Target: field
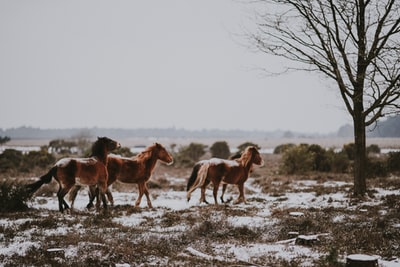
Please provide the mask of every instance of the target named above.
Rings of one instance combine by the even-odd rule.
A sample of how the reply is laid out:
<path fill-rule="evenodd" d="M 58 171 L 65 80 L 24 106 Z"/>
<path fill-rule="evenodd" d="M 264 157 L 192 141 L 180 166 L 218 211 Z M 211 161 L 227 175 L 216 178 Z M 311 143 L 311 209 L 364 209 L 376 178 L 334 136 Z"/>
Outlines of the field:
<path fill-rule="evenodd" d="M 195 191 L 190 202 L 186 201 L 186 185 L 191 169 L 158 164 L 149 185 L 153 208 L 147 208 L 145 197 L 139 208 L 133 207 L 138 191 L 135 185 L 116 183 L 112 189 L 116 205 L 105 210 L 89 210 L 85 208 L 88 200 L 86 187 L 80 191 L 73 211 L 62 214 L 58 212 L 58 204 L 55 194 L 57 187 L 55 182 L 42 187 L 29 204 L 28 212 L 0 213 L 0 266 L 197 266 L 345 266 L 346 256 L 350 254 L 364 254 L 379 256 L 379 266 L 400 266 L 400 178 L 395 176 L 368 180 L 368 196 L 362 200 L 351 198 L 352 178 L 348 175 L 312 173 L 303 176 L 295 175 L 291 176 L 279 174 L 280 155 L 264 154 L 265 166 L 255 168 L 246 184 L 247 204 L 235 204 L 231 201 L 217 206 L 213 204 L 211 190 L 207 190 L 207 198 L 211 204 L 199 204 L 200 190 Z M 226 199 L 233 200 L 237 197 L 237 189 L 229 185 Z"/>

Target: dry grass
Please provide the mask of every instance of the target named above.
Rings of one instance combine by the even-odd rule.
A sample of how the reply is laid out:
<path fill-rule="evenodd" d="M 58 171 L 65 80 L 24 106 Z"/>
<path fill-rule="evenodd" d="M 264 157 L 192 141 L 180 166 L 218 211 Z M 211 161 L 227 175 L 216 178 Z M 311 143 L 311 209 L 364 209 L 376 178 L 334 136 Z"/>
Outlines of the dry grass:
<path fill-rule="evenodd" d="M 315 208 L 312 204 L 307 208 L 272 208 L 268 223 L 257 225 L 234 225 L 230 219 L 242 216 L 254 217 L 261 211 L 255 204 L 268 204 L 264 198 L 250 196 L 253 190 L 247 186 L 248 200 L 249 204 L 244 208 L 237 207 L 231 203 L 224 205 L 197 206 L 178 211 L 156 208 L 150 211 L 164 211 L 155 216 L 144 215 L 150 209 L 136 208 L 128 204 L 117 205 L 106 212 L 99 213 L 85 210 L 63 215 L 57 211 L 31 209 L 24 212 L 0 213 L 0 220 L 8 220 L 16 223 L 0 226 L 2 247 L 6 247 L 18 238 L 31 241 L 40 245 L 32 247 L 22 255 L 0 255 L 0 261 L 5 266 L 113 266 L 117 263 L 128 263 L 132 266 L 219 266 L 246 265 L 227 252 L 223 255 L 214 255 L 216 244 L 246 245 L 270 243 L 291 238 L 291 232 L 302 234 L 312 234 L 329 233 L 313 246 L 322 256 L 311 263 L 315 266 L 345 266 L 340 255 L 355 253 L 377 254 L 385 258 L 400 257 L 400 229 L 396 225 L 400 224 L 400 195 L 390 195 L 383 197 L 381 206 L 365 206 L 359 202 L 354 202 L 354 208 Z M 261 188 L 262 193 L 275 198 L 276 204 L 287 201 L 286 192 L 313 192 L 316 197 L 351 190 L 351 185 L 332 187 L 322 187 L 323 182 L 334 181 L 351 182 L 351 176 L 313 173 L 306 176 L 286 176 L 279 174 L 279 155 L 266 155 L 266 166 L 254 169 L 250 183 L 255 187 Z M 165 190 L 184 191 L 191 169 L 179 169 L 169 166 L 159 165 L 152 179 L 150 193 L 154 196 Z M 251 264 L 265 266 L 300 266 L 303 262 L 304 258 L 283 259 L 270 254 L 266 251 L 264 255 L 251 259 Z M 370 196 L 374 197 L 374 187 L 400 189 L 400 183 L 397 177 L 369 180 Z M 114 218 L 125 216 L 143 214 L 144 222 L 135 227 L 128 227 L 116 222 Z M 136 185 L 115 184 L 113 191 L 132 192 L 137 195 Z M 189 246 L 208 255 L 221 256 L 221 258 L 209 258 L 193 256 L 186 250 Z M 41 189 L 38 195 L 53 196 L 57 189 L 53 183 Z M 304 189 L 293 187 L 305 179 L 316 182 Z M 57 256 L 51 255 L 46 250 L 50 248 L 63 248 L 65 253 Z M 235 187 L 229 186 L 228 195 L 236 196 L 237 192 Z M 303 216 L 294 217 L 289 214 L 293 211 L 303 212 Z M 169 177 L 183 177 L 179 183 Z"/>

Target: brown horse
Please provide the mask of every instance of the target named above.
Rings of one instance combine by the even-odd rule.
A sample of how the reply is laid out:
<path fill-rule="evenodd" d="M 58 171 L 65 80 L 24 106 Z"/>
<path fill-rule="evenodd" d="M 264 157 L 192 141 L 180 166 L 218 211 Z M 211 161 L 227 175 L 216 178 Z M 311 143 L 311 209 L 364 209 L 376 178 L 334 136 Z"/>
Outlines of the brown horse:
<path fill-rule="evenodd" d="M 128 158 L 115 155 L 109 155 L 107 167 L 108 173 L 108 178 L 107 187 L 113 184 L 117 180 L 124 183 L 138 184 L 139 192 L 139 196 L 135 203 L 135 207 L 140 205 L 143 194 L 146 195 L 148 207 L 152 209 L 152 205 L 147 187 L 147 183 L 150 178 L 158 160 L 159 160 L 168 164 L 173 164 L 173 158 L 161 144 L 156 143 L 146 148 L 143 152 L 131 158 Z M 90 201 L 88 205 L 88 208 L 92 207 L 95 194 L 95 187 L 91 186 L 90 189 Z M 70 198 L 73 203 L 79 188 L 74 188 L 70 194 Z M 112 205 L 114 204 L 113 197 L 109 188 L 107 188 L 106 194 Z"/>
<path fill-rule="evenodd" d="M 64 198 L 65 196 L 75 184 L 92 185 L 99 187 L 104 207 L 107 208 L 107 203 L 104 195 L 107 189 L 108 172 L 107 171 L 107 156 L 109 152 L 120 147 L 119 143 L 107 137 L 99 137 L 92 146 L 91 156 L 88 158 L 64 158 L 60 160 L 51 168 L 47 174 L 41 176 L 39 180 L 31 184 L 27 185 L 28 191 L 32 194 L 40 188 L 45 183 L 50 183 L 53 176 L 59 185 L 59 189 L 57 195 L 59 203 L 59 210 L 62 212 L 69 207 Z"/>
<path fill-rule="evenodd" d="M 201 195 L 200 202 L 206 202 L 205 195 L 205 191 L 208 184 L 212 182 L 214 186 L 213 193 L 215 204 L 218 204 L 217 198 L 217 194 L 219 186 L 222 182 L 224 185 L 221 200 L 223 200 L 223 195 L 226 188 L 226 184 L 234 184 L 238 186 L 239 192 L 239 196 L 235 203 L 245 202 L 244 191 L 244 184 L 247 180 L 253 164 L 259 165 L 263 165 L 263 160 L 256 147 L 250 146 L 245 149 L 240 158 L 232 160 L 227 160 L 215 158 L 197 163 L 194 168 L 191 176 L 189 179 L 187 186 L 187 199 L 189 202 L 192 193 L 196 188 L 201 187 Z"/>

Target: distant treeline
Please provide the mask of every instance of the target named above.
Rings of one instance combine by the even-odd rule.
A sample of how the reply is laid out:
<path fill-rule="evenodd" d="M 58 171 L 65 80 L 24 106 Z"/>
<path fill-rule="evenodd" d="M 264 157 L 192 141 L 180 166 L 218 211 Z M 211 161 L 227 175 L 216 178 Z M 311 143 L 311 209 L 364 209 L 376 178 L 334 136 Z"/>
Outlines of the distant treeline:
<path fill-rule="evenodd" d="M 400 115 L 396 115 L 398 116 L 394 116 L 388 117 L 383 120 L 381 120 L 375 124 L 371 125 L 367 130 L 366 133 L 368 137 L 374 137 L 378 138 L 379 137 L 383 138 L 396 137 L 400 137 Z M 337 135 L 339 137 L 352 137 L 353 135 L 353 126 L 351 125 L 344 125 L 338 130 Z"/>
<path fill-rule="evenodd" d="M 195 130 L 178 129 L 173 127 L 169 128 L 143 128 L 135 129 L 113 128 L 97 128 L 99 127 L 85 128 L 55 129 L 44 129 L 24 126 L 22 127 L 6 129 L 0 129 L 0 136 L 6 136 L 12 139 L 59 139 L 75 137 L 75 138 L 101 136 L 111 136 L 115 138 L 148 137 L 186 138 L 251 138 L 255 139 L 276 138 L 317 137 L 349 137 L 353 136 L 353 129 L 352 125 L 344 125 L 336 132 L 328 134 L 308 133 L 299 133 L 279 130 L 273 131 L 228 130 L 213 129 Z M 367 136 L 372 137 L 400 137 L 400 115 L 389 117 L 370 127 L 367 131 Z"/>
<path fill-rule="evenodd" d="M 76 138 L 100 136 L 111 136 L 114 138 L 149 137 L 185 138 L 219 138 L 225 137 L 240 138 L 278 138 L 286 134 L 282 131 L 267 132 L 261 131 L 229 130 L 191 130 L 171 128 L 148 128 L 134 129 L 112 128 L 99 128 L 95 127 L 91 128 L 50 129 L 44 129 L 24 126 L 24 127 L 5 129 L 0 129 L 0 136 L 7 136 L 13 139 L 61 139 L 74 137 Z"/>

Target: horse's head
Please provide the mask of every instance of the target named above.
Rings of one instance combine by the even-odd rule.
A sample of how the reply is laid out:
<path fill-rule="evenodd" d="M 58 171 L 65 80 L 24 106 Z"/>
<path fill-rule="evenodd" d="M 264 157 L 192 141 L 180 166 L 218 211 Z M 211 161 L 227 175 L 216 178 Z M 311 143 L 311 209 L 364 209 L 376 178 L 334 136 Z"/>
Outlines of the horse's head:
<path fill-rule="evenodd" d="M 96 153 L 107 153 L 121 147 L 120 143 L 107 137 L 98 137 L 96 142 L 93 144 L 92 151 L 93 155 L 96 151 Z"/>
<path fill-rule="evenodd" d="M 170 165 L 173 163 L 173 158 L 171 154 L 160 144 L 159 143 L 155 143 L 154 146 L 157 154 L 157 158 L 162 161 Z"/>
<path fill-rule="evenodd" d="M 258 150 L 255 146 L 248 146 L 243 153 L 241 157 L 242 158 L 247 162 L 253 164 L 260 165 L 264 165 L 264 162 Z"/>

